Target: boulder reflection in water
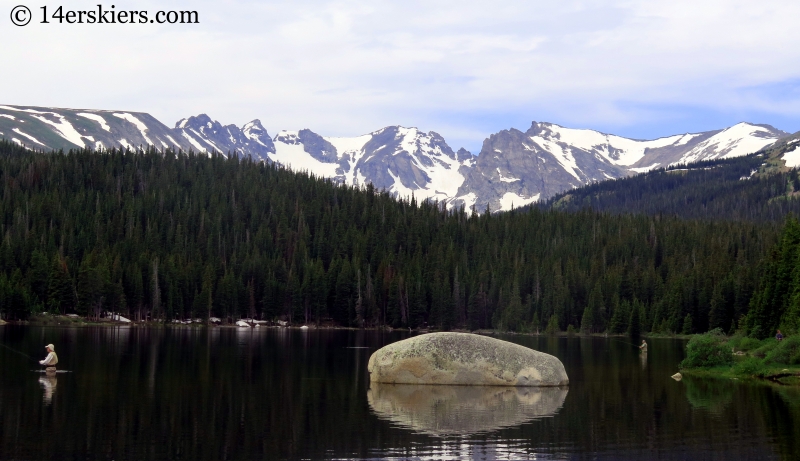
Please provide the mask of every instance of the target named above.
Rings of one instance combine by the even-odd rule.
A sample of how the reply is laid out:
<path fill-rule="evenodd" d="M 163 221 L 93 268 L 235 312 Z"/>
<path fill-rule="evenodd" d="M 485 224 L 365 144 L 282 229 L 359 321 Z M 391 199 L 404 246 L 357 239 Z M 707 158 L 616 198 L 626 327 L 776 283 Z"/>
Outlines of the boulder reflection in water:
<path fill-rule="evenodd" d="M 419 433 L 438 436 L 465 435 L 490 432 L 504 428 L 516 426 L 538 418 L 553 416 L 562 406 L 569 389 L 563 387 L 547 387 L 541 388 L 521 387 L 385 384 L 372 382 L 367 396 L 370 407 L 378 417 Z"/>

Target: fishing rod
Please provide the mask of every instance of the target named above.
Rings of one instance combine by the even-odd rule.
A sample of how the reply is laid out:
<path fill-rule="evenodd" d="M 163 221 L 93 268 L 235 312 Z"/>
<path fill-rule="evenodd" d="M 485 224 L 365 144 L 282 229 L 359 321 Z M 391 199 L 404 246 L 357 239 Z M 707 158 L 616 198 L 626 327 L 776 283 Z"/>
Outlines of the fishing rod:
<path fill-rule="evenodd" d="M 35 358 L 29 355 L 22 352 L 0 343 L 0 347 L 1 346 L 17 354 L 21 355 L 30 359 L 38 362 L 39 361 Z"/>

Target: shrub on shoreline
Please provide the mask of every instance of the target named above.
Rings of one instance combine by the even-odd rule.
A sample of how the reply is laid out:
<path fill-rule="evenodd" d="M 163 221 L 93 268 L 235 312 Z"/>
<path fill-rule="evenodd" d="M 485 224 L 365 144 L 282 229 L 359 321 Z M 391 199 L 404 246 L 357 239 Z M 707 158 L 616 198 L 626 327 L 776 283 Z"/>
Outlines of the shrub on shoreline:
<path fill-rule="evenodd" d="M 787 338 L 782 341 L 777 343 L 765 356 L 764 362 L 768 364 L 777 364 L 800 365 L 800 336 L 793 336 Z"/>
<path fill-rule="evenodd" d="M 680 368 L 709 368 L 724 365 L 730 365 L 734 362 L 731 351 L 719 329 L 715 329 L 707 333 L 694 336 L 687 344 L 687 353 L 686 358 L 679 364 Z"/>
<path fill-rule="evenodd" d="M 748 357 L 734 365 L 733 370 L 736 374 L 760 377 L 764 375 L 764 368 L 762 360 L 755 357 Z"/>

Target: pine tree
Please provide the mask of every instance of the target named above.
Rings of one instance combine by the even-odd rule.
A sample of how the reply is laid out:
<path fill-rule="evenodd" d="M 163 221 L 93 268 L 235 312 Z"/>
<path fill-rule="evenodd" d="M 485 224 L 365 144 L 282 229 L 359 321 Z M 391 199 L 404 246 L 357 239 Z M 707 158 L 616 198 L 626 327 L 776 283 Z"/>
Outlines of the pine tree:
<path fill-rule="evenodd" d="M 683 321 L 683 325 L 682 328 L 681 333 L 685 335 L 691 334 L 694 332 L 693 325 L 693 319 L 691 315 L 687 313 Z"/>
<path fill-rule="evenodd" d="M 64 314 L 74 311 L 76 304 L 76 292 L 69 274 L 67 264 L 60 255 L 56 254 L 52 260 L 48 288 L 47 305 L 50 312 Z"/>
<path fill-rule="evenodd" d="M 629 323 L 628 328 L 628 335 L 633 338 L 638 338 L 640 335 L 642 330 L 641 327 L 641 307 L 638 301 L 634 300 L 634 302 L 631 307 L 631 314 Z"/>

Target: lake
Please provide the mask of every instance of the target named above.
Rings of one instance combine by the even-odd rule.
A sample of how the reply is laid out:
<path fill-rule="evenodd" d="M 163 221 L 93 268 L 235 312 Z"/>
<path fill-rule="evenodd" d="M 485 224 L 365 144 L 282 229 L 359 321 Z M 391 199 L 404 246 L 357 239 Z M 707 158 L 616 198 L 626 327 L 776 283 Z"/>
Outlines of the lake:
<path fill-rule="evenodd" d="M 434 386 L 370 386 L 366 368 L 370 354 L 383 345 L 408 337 L 410 333 L 338 330 L 101 327 L 67 328 L 5 325 L 0 332 L 0 386 L 0 460 L 63 459 L 122 460 L 161 459 L 188 460 L 275 459 L 727 459 L 797 459 L 800 454 L 800 389 L 789 387 L 708 379 L 670 380 L 684 355 L 684 340 L 649 339 L 649 353 L 643 357 L 627 338 L 538 337 L 510 335 L 498 337 L 554 355 L 563 361 L 571 382 L 567 389 L 466 388 Z M 52 378 L 38 372 L 48 342 L 55 344 L 62 372 Z"/>

